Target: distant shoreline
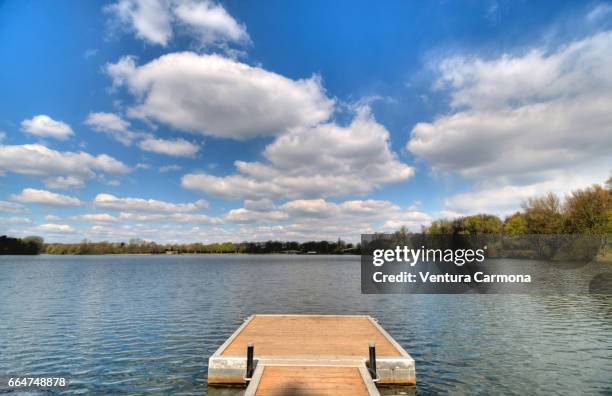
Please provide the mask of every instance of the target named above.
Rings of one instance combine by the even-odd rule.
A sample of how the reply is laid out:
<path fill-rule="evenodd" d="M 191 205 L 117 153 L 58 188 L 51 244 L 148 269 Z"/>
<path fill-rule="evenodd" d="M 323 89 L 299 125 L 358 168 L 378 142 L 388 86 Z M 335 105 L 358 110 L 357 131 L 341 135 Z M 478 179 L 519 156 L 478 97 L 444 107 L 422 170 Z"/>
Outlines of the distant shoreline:
<path fill-rule="evenodd" d="M 271 255 L 280 256 L 360 256 L 360 253 L 345 253 L 341 254 L 329 253 L 257 253 L 243 253 L 234 252 L 230 253 L 176 253 L 172 254 L 158 253 L 98 253 L 92 254 L 88 253 L 80 254 L 64 254 L 42 253 L 35 255 L 25 255 L 13 254 L 13 256 L 165 256 L 169 257 L 174 256 L 224 256 L 241 255 L 248 256 L 246 255 L 255 256 L 267 256 Z"/>
<path fill-rule="evenodd" d="M 37 255 L 17 254 L 0 254 L 0 260 L 3 256 L 22 257 L 31 257 L 36 256 L 63 257 L 103 256 L 126 257 L 151 256 L 159 257 L 196 256 L 207 256 L 211 257 L 232 256 L 310 256 L 353 256 L 361 256 L 361 254 L 334 254 L 330 253 L 310 254 L 297 254 L 275 253 L 190 253 L 168 254 L 142 253 L 116 253 L 94 254 L 56 254 L 42 253 Z M 580 260 L 548 260 L 540 258 L 528 257 L 488 257 L 487 260 L 499 260 L 504 259 L 533 261 L 554 262 L 580 262 Z M 598 256 L 589 262 L 608 265 L 612 264 L 612 253 L 605 256 Z"/>
<path fill-rule="evenodd" d="M 162 256 L 166 257 L 179 256 L 362 256 L 358 253 L 345 253 L 341 254 L 329 253 L 176 253 L 172 254 L 158 253 L 100 253 L 70 254 L 42 253 L 33 255 L 21 254 L 5 255 L 8 256 Z"/>

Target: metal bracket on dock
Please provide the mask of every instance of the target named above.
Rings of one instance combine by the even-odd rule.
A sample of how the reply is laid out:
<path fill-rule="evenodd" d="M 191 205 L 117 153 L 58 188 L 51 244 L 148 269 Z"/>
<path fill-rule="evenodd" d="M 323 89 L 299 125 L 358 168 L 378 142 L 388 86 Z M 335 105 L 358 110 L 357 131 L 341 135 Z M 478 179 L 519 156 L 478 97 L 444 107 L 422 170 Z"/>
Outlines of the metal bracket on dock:
<path fill-rule="evenodd" d="M 254 344 L 250 342 L 247 346 L 247 363 L 246 374 L 244 378 L 245 381 L 249 382 L 252 378 L 254 370 Z"/>
<path fill-rule="evenodd" d="M 376 348 L 375 343 L 369 343 L 369 359 L 367 364 L 369 372 L 372 378 L 373 383 L 374 382 L 378 382 L 380 378 L 379 378 L 377 374 L 376 361 Z"/>

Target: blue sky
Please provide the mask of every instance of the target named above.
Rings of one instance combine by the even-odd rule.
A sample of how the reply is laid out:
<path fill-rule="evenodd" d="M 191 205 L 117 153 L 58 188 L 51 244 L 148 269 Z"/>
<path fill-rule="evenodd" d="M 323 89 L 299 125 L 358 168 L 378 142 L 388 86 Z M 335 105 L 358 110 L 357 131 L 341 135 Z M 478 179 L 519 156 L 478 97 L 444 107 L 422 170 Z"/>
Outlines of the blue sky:
<path fill-rule="evenodd" d="M 404 224 L 414 230 L 436 218 L 485 212 L 506 215 L 519 208 L 523 199 L 550 191 L 560 194 L 606 180 L 612 167 L 612 72 L 612 2 L 532 2 L 490 1 L 440 2 L 282 1 L 256 2 L 183 0 L 0 2 L 0 233 L 21 236 L 35 233 L 53 241 L 153 239 L 160 242 L 289 239 L 358 239 L 359 233 L 392 230 Z"/>

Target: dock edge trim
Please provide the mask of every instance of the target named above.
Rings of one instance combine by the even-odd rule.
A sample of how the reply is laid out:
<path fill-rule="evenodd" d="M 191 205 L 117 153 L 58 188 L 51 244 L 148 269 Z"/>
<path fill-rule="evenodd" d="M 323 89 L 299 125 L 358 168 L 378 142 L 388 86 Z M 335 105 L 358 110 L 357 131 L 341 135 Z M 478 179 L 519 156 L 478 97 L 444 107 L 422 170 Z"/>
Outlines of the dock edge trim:
<path fill-rule="evenodd" d="M 377 320 L 376 320 L 372 317 L 368 315 L 367 316 L 370 321 L 385 338 L 393 345 L 400 354 L 403 357 L 413 359 L 397 341 L 379 324 Z"/>
<path fill-rule="evenodd" d="M 234 340 L 242 331 L 253 319 L 255 315 L 250 315 L 252 316 L 247 317 L 241 325 L 232 334 L 214 353 L 211 357 L 220 357 L 223 352 Z"/>
<path fill-rule="evenodd" d="M 245 391 L 244 396 L 255 396 L 260 382 L 262 377 L 263 377 L 263 373 L 265 369 L 265 365 L 257 365 L 252 378 L 247 387 Z"/>

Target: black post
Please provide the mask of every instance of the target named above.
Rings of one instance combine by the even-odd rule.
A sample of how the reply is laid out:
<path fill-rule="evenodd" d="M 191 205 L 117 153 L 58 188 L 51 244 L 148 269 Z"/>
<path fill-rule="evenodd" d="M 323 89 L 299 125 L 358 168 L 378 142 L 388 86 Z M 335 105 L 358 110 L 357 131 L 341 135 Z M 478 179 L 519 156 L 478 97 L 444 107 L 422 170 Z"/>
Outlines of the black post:
<path fill-rule="evenodd" d="M 251 379 L 253 375 L 254 369 L 254 347 L 253 343 L 249 343 L 247 346 L 247 364 L 246 377 L 247 379 Z"/>
<path fill-rule="evenodd" d="M 376 358 L 376 350 L 375 343 L 369 343 L 369 360 L 368 364 L 370 373 L 373 379 L 377 379 Z"/>

